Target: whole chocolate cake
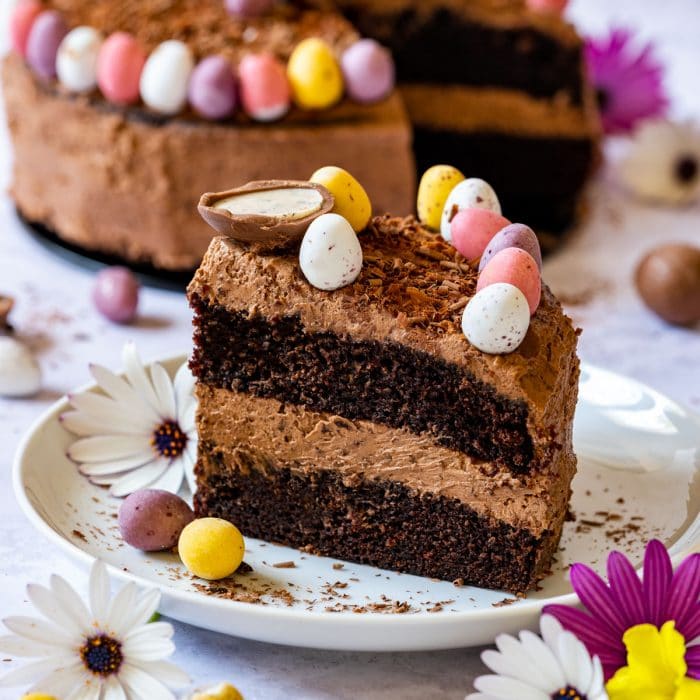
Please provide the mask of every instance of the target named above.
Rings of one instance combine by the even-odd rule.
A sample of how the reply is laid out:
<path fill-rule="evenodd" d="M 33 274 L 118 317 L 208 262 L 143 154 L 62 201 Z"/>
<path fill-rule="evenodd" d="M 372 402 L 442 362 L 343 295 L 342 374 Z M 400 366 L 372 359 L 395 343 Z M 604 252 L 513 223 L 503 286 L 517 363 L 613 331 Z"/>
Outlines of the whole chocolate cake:
<path fill-rule="evenodd" d="M 476 291 L 478 272 L 446 240 L 422 227 L 414 218 L 376 217 L 359 235 L 361 270 L 352 251 L 336 285 L 316 278 L 309 251 L 317 234 L 328 244 L 314 255 L 329 257 L 319 268 L 328 272 L 341 244 L 333 232 L 341 217 L 324 213 L 309 227 L 299 253 L 289 247 L 273 252 L 223 236 L 214 238 L 187 292 L 195 314 L 194 353 L 190 364 L 197 378 L 199 449 L 195 503 L 197 513 L 230 519 L 247 535 L 389 569 L 513 591 L 526 591 L 547 572 L 558 544 L 567 510 L 576 462 L 571 442 L 578 381 L 577 334 L 558 303 L 546 287 L 520 346 L 498 350 L 509 354 L 485 354 L 465 337 L 459 320 Z"/>
<path fill-rule="evenodd" d="M 477 171 L 497 188 L 513 220 L 527 220 L 541 232 L 562 230 L 575 217 L 582 188 L 596 161 L 598 122 L 583 68 L 581 39 L 559 15 L 530 12 L 521 0 L 362 0 L 274 2 L 263 16 L 230 16 L 223 0 L 92 0 L 21 0 L 11 26 L 15 51 L 4 59 L 1 79 L 15 154 L 12 196 L 23 217 L 74 246 L 167 270 L 193 269 L 205 251 L 210 236 L 194 212 L 199 193 L 206 189 L 223 189 L 228 183 L 276 177 L 303 179 L 328 160 L 358 175 L 371 194 L 376 212 L 410 213 L 416 181 L 412 137 L 419 169 L 438 161 L 454 164 L 467 175 Z M 306 100 L 291 72 L 291 57 L 306 39 L 321 39 L 334 58 L 330 73 L 343 71 L 339 92 L 321 104 Z M 378 46 L 361 45 L 348 60 L 348 51 L 360 43 L 357 29 L 392 49 L 400 91 L 392 90 L 394 67 Z M 277 61 L 276 84 L 260 78 L 244 61 L 252 57 L 266 65 Z M 308 48 L 296 71 L 318 69 L 318 54 Z M 223 83 L 230 84 L 231 110 L 213 108 L 211 101 L 222 100 Z M 255 108 L 249 101 L 270 90 L 282 100 Z M 208 79 L 207 85 L 179 102 L 178 95 L 192 82 Z M 228 64 L 228 75 L 213 75 L 212 60 Z M 135 92 L 122 90 L 134 72 Z"/>

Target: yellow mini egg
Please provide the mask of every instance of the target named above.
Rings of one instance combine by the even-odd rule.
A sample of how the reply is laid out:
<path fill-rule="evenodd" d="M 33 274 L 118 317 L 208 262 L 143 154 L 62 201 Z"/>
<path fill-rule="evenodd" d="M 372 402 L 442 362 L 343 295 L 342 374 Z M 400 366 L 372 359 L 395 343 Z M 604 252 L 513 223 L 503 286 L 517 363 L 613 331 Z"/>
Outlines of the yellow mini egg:
<path fill-rule="evenodd" d="M 345 218 L 356 232 L 362 231 L 368 224 L 372 214 L 372 207 L 370 199 L 362 185 L 347 171 L 337 166 L 326 166 L 319 169 L 312 174 L 310 181 L 322 185 L 328 189 L 334 197 L 335 203 L 332 212 L 336 213 Z"/>
<path fill-rule="evenodd" d="M 42 693 L 29 693 L 22 696 L 20 700 L 58 700 L 55 696 Z"/>
<path fill-rule="evenodd" d="M 197 691 L 191 696 L 190 700 L 243 700 L 243 696 L 241 694 L 233 685 L 224 682 L 212 687 L 202 690 Z"/>
<path fill-rule="evenodd" d="M 209 517 L 192 521 L 183 529 L 178 542 L 179 555 L 189 571 L 198 577 L 210 580 L 217 580 L 230 575 L 238 568 L 243 559 L 245 546 L 243 537 L 238 529 L 232 524 L 222 519 Z"/>
<path fill-rule="evenodd" d="M 417 212 L 419 220 L 426 226 L 433 230 L 439 230 L 444 205 L 452 189 L 466 178 L 456 167 L 445 165 L 434 165 L 423 174 L 419 186 L 417 198 Z"/>
<path fill-rule="evenodd" d="M 291 54 L 287 67 L 287 75 L 292 89 L 293 99 L 298 106 L 304 109 L 326 109 L 335 104 L 341 97 L 343 93 L 343 78 L 338 62 L 330 46 L 324 41 L 318 38 L 309 38 L 300 42 Z"/>

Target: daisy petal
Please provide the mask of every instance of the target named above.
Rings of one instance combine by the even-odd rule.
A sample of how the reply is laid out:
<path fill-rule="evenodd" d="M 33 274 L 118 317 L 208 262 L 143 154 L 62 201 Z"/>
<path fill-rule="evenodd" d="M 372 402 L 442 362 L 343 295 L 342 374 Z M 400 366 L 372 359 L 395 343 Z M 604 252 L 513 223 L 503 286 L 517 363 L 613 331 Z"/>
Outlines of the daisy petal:
<path fill-rule="evenodd" d="M 551 692 L 551 688 L 558 688 L 564 685 L 565 677 L 557 657 L 553 651 L 556 647 L 551 648 L 537 635 L 528 631 L 524 631 L 519 635 L 529 659 L 528 668 L 528 675 L 521 679 L 526 680 L 542 690 Z M 538 668 L 538 673 L 533 677 L 532 670 L 533 666 Z"/>
<path fill-rule="evenodd" d="M 544 612 L 554 616 L 564 627 L 578 637 L 587 647 L 591 655 L 600 653 L 604 651 L 613 652 L 618 652 L 622 655 L 624 663 L 625 652 L 621 636 L 617 637 L 605 626 L 591 616 L 576 609 L 561 605 L 549 605 L 544 608 Z"/>
<path fill-rule="evenodd" d="M 563 627 L 557 618 L 550 614 L 543 613 L 540 618 L 540 630 L 542 638 L 550 649 L 555 649 L 557 644 L 557 640 L 559 636 L 563 631 Z"/>
<path fill-rule="evenodd" d="M 142 661 L 155 661 L 163 659 L 173 654 L 175 650 L 175 645 L 170 639 L 163 637 L 159 637 L 152 634 L 143 634 L 127 638 L 124 642 L 122 646 L 126 659 L 138 659 Z"/>
<path fill-rule="evenodd" d="M 124 637 L 124 642 L 136 641 L 145 637 L 163 639 L 171 639 L 174 635 L 174 628 L 170 623 L 162 621 L 156 621 L 156 622 L 140 624 L 137 626 L 132 624 L 132 628 Z"/>
<path fill-rule="evenodd" d="M 620 613 L 616 602 L 609 589 L 600 577 L 590 568 L 582 564 L 575 564 L 571 567 L 570 578 L 573 587 L 584 606 L 599 620 L 604 620 L 616 636 L 622 636 L 625 629 L 625 622 Z"/>
<path fill-rule="evenodd" d="M 146 625 L 156 611 L 161 599 L 160 593 L 156 588 L 143 593 L 136 602 L 127 609 L 121 611 L 121 618 L 115 621 L 116 629 L 123 633 L 127 633 L 130 630 Z"/>
<path fill-rule="evenodd" d="M 184 474 L 183 462 L 182 458 L 175 458 L 169 465 L 161 476 L 150 484 L 148 488 L 164 490 L 176 494 L 179 490 L 183 480 Z"/>
<path fill-rule="evenodd" d="M 670 558 L 663 544 L 657 540 L 651 540 L 647 546 L 645 553 L 644 564 L 643 586 L 645 601 L 646 618 L 648 622 L 660 628 L 663 623 L 668 590 L 671 584 L 673 572 Z"/>
<path fill-rule="evenodd" d="M 643 588 L 637 573 L 627 558 L 619 552 L 613 552 L 608 556 L 607 568 L 611 591 L 625 619 L 626 628 L 646 621 L 645 614 Z"/>
<path fill-rule="evenodd" d="M 159 416 L 145 400 L 134 389 L 129 383 L 109 370 L 99 365 L 92 365 L 91 372 L 101 388 L 113 398 L 118 403 L 132 411 L 136 412 L 140 421 L 145 422 L 158 422 Z"/>
<path fill-rule="evenodd" d="M 47 658 L 31 662 L 6 674 L 0 678 L 0 687 L 10 687 L 28 684 L 29 683 L 36 683 L 38 678 L 42 680 L 50 673 L 57 668 L 73 662 L 75 657 L 72 655 L 68 657 L 64 655 Z"/>
<path fill-rule="evenodd" d="M 193 494 L 196 492 L 196 480 L 194 468 L 194 463 L 188 451 L 182 455 L 184 472 L 190 492 Z"/>
<path fill-rule="evenodd" d="M 669 593 L 664 620 L 675 620 L 677 629 L 682 630 L 683 624 L 693 613 L 700 594 L 700 554 L 691 554 L 678 567 L 674 573 Z"/>
<path fill-rule="evenodd" d="M 583 692 L 582 688 L 588 688 L 591 684 L 593 673 L 593 668 L 590 656 L 581 642 L 570 632 L 564 632 L 559 638 L 558 653 L 562 668 L 565 670 L 566 678 L 566 685 L 570 685 L 575 688 Z"/>
<path fill-rule="evenodd" d="M 81 463 L 78 470 L 84 475 L 90 477 L 95 477 L 119 474 L 120 473 L 143 466 L 150 461 L 156 460 L 156 454 L 150 446 L 141 452 L 123 459 L 101 462 Z M 113 481 L 118 478 L 114 476 Z"/>
<path fill-rule="evenodd" d="M 109 635 L 121 639 L 125 631 L 129 629 L 129 621 L 130 613 L 139 602 L 136 585 L 131 582 L 123 586 L 112 599 L 109 608 L 104 624 L 105 630 Z"/>
<path fill-rule="evenodd" d="M 117 677 L 111 676 L 104 685 L 103 693 L 104 697 L 104 700 L 129 700 L 123 687 Z"/>
<path fill-rule="evenodd" d="M 186 433 L 190 433 L 194 431 L 195 427 L 196 410 L 197 408 L 196 402 L 192 401 L 184 410 L 179 412 L 178 422 L 182 430 Z"/>
<path fill-rule="evenodd" d="M 100 621 L 107 619 L 109 607 L 110 585 L 106 567 L 101 561 L 96 560 L 93 565 L 90 573 L 89 592 L 90 605 L 92 613 L 94 619 Z"/>
<path fill-rule="evenodd" d="M 114 432 L 113 426 L 108 426 L 105 421 L 101 421 L 82 411 L 79 410 L 66 412 L 61 414 L 59 419 L 64 428 L 75 435 L 82 437 L 98 434 L 105 432 Z"/>
<path fill-rule="evenodd" d="M 162 418 L 177 419 L 177 410 L 175 398 L 175 394 L 172 382 L 167 372 L 160 363 L 157 362 L 152 364 L 150 369 L 152 384 L 156 394 L 161 413 L 160 414 Z"/>
<path fill-rule="evenodd" d="M 528 665 L 527 657 L 522 656 L 502 653 L 492 650 L 487 650 L 482 653 L 481 658 L 483 662 L 490 670 L 499 675 L 520 680 L 527 680 L 528 675 L 531 675 L 531 669 Z"/>
<path fill-rule="evenodd" d="M 67 453 L 70 459 L 77 462 L 104 462 L 127 458 L 141 453 L 150 447 L 149 436 L 145 435 L 97 435 L 79 439 L 69 447 Z"/>
<path fill-rule="evenodd" d="M 478 677 L 474 683 L 474 687 L 480 691 L 505 700 L 511 700 L 515 698 L 519 700 L 550 700 L 551 696 L 521 681 L 504 677 L 491 675 Z"/>
<path fill-rule="evenodd" d="M 191 372 L 188 365 L 188 361 L 184 361 L 178 369 L 173 382 L 178 413 L 178 420 L 183 416 L 182 412 L 191 404 L 196 403 L 193 393 L 196 383 L 196 379 Z"/>
<path fill-rule="evenodd" d="M 93 423 L 101 427 L 99 432 L 122 433 L 140 432 L 144 426 L 152 422 L 141 416 L 138 410 L 132 410 L 132 406 L 124 406 L 105 396 L 89 391 L 69 396 L 70 403 L 74 408 L 88 416 Z M 157 420 L 152 423 L 157 424 Z"/>
<path fill-rule="evenodd" d="M 112 484 L 110 492 L 113 496 L 120 497 L 126 496 L 135 491 L 147 487 L 162 475 L 168 467 L 168 463 L 161 459 L 152 462 L 144 466 L 134 470 L 119 478 Z"/>
<path fill-rule="evenodd" d="M 128 690 L 136 698 L 148 698 L 148 700 L 174 700 L 174 695 L 161 682 L 145 671 L 138 667 L 131 664 L 124 664 L 120 670 L 118 678 L 122 684 L 127 686 Z"/>
<path fill-rule="evenodd" d="M 158 402 L 157 397 L 150 380 L 139 357 L 133 342 L 125 343 L 123 351 L 122 358 L 125 369 L 125 373 L 131 385 L 159 416 L 163 414 Z"/>
<path fill-rule="evenodd" d="M 56 648 L 49 645 L 12 635 L 0 637 L 0 652 L 14 656 L 21 657 L 39 657 L 50 656 L 56 652 Z"/>
<path fill-rule="evenodd" d="M 76 619 L 71 610 L 67 609 L 63 606 L 63 601 L 57 598 L 53 592 L 44 587 L 37 584 L 29 584 L 27 587 L 27 594 L 31 602 L 38 611 L 45 617 L 52 622 L 56 624 L 77 639 L 84 633 L 86 618 L 82 618 Z"/>
<path fill-rule="evenodd" d="M 187 674 L 174 664 L 166 661 L 154 661 L 156 662 L 138 663 L 133 664 L 151 675 L 157 678 L 169 687 L 179 689 L 189 684 L 191 680 Z"/>
<path fill-rule="evenodd" d="M 20 616 L 15 616 L 3 619 L 3 622 L 8 629 L 23 638 L 53 647 L 60 647 L 64 648 L 73 644 L 75 640 L 73 639 L 57 626 L 49 622 L 36 618 Z"/>
<path fill-rule="evenodd" d="M 81 662 L 77 661 L 76 662 L 53 671 L 32 686 L 28 691 L 30 693 L 44 693 L 53 695 L 55 697 L 60 698 L 69 696 L 84 679 L 84 668 Z"/>
<path fill-rule="evenodd" d="M 94 681 L 90 680 L 83 683 L 70 694 L 65 700 L 99 700 L 101 692 L 101 683 L 98 681 Z"/>
<path fill-rule="evenodd" d="M 50 586 L 58 604 L 73 618 L 80 632 L 83 632 L 89 629 L 91 621 L 91 615 L 84 603 L 72 587 L 61 576 L 55 575 L 50 576 Z"/>

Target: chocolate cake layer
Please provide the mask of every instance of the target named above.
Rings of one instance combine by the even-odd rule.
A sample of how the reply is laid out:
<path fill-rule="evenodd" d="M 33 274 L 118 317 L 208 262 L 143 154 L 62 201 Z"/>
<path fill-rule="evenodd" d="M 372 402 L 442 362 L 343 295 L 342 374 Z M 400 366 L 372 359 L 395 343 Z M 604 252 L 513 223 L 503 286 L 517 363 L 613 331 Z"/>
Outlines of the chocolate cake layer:
<path fill-rule="evenodd" d="M 317 168 L 328 164 L 330 152 L 334 163 L 354 173 L 369 192 L 376 210 L 408 211 L 414 203 L 415 169 L 410 147 L 411 135 L 405 112 L 397 95 L 380 104 L 368 107 L 344 103 L 319 118 L 304 121 L 293 115 L 288 125 L 244 124 L 237 126 L 184 119 L 147 120 L 143 110 L 117 109 L 89 96 L 68 96 L 38 82 L 18 56 L 10 53 L 3 61 L 3 91 L 15 155 L 12 196 L 23 217 L 40 223 L 70 243 L 137 262 L 146 262 L 162 269 L 180 270 L 196 268 L 211 239 L 211 231 L 198 215 L 196 206 L 202 191 L 228 189 L 232 183 L 271 178 L 306 179 Z"/>
<path fill-rule="evenodd" d="M 596 143 L 588 138 L 533 137 L 499 132 L 467 132 L 416 128 L 414 134 L 414 149 L 419 170 L 423 170 L 437 162 L 457 163 L 466 172 L 477 173 L 491 184 L 497 192 L 504 211 L 511 221 L 526 222 L 533 227 L 549 232 L 560 232 L 570 225 L 577 212 L 580 192 L 598 161 L 598 149 Z"/>
<path fill-rule="evenodd" d="M 331 332 L 307 332 L 298 315 L 266 318 L 258 314 L 243 312 L 231 313 L 221 306 L 211 306 L 195 293 L 190 295 L 190 303 L 195 312 L 195 347 L 190 366 L 196 377 L 206 384 L 305 406 L 314 410 L 335 413 L 349 419 L 364 419 L 395 427 L 404 427 L 416 433 L 430 432 L 437 443 L 463 452 L 471 457 L 522 473 L 531 471 L 534 453 L 532 440 L 528 432 L 526 403 L 500 396 L 493 387 L 480 381 L 466 369 L 398 343 L 362 340 Z"/>
<path fill-rule="evenodd" d="M 198 515 L 224 518 L 236 524 L 246 536 L 278 542 L 316 553 L 412 574 L 448 580 L 462 579 L 465 583 L 517 593 L 530 589 L 545 574 L 558 543 L 560 532 L 547 532 L 537 539 L 528 531 L 479 517 L 468 505 L 457 500 L 416 494 L 398 482 L 357 480 L 347 485 L 335 472 L 311 472 L 302 476 L 284 467 L 263 472 L 251 466 L 240 453 L 235 458 L 202 444 L 197 468 L 198 488 L 195 498 L 195 511 Z"/>
<path fill-rule="evenodd" d="M 393 10 L 369 3 L 344 2 L 340 1 L 346 15 L 363 35 L 375 38 L 388 46 L 394 55 L 400 80 L 407 83 L 423 82 L 477 86 L 494 86 L 518 90 L 537 97 L 565 96 L 572 104 L 581 105 L 584 98 L 584 85 L 582 77 L 582 46 L 580 41 L 564 42 L 533 24 L 523 24 L 524 13 L 516 14 L 512 27 L 502 22 L 491 24 L 469 14 L 469 3 L 463 3 L 461 8 L 451 7 L 447 4 L 429 3 L 429 7 L 421 7 L 421 3 L 406 3 Z"/>

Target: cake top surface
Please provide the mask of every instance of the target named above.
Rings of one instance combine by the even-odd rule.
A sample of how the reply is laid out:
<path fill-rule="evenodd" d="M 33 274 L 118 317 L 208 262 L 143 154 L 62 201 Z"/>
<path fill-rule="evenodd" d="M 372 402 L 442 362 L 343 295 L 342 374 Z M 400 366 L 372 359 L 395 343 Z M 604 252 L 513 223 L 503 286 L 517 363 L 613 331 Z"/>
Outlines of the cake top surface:
<path fill-rule="evenodd" d="M 307 37 L 320 37 L 329 43 L 336 52 L 340 52 L 358 39 L 358 35 L 350 24 L 337 13 L 315 10 L 304 10 L 287 3 L 277 4 L 271 12 L 259 18 L 239 19 L 226 12 L 224 0 L 124 0 L 117 2 L 110 0 L 47 0 L 46 5 L 62 12 L 69 26 L 86 25 L 96 27 L 106 35 L 118 31 L 131 32 L 149 52 L 164 40 L 178 39 L 188 44 L 197 58 L 217 53 L 236 63 L 247 53 L 268 51 L 286 61 L 297 44 Z"/>
<path fill-rule="evenodd" d="M 361 339 L 398 342 L 467 368 L 477 377 L 497 386 L 502 394 L 527 401 L 536 416 L 542 417 L 557 409 L 551 404 L 559 378 L 575 359 L 576 333 L 555 297 L 544 286 L 540 305 L 533 317 L 525 339 L 518 349 L 507 355 L 488 355 L 471 345 L 461 330 L 461 317 L 465 306 L 476 291 L 478 272 L 451 245 L 419 224 L 414 217 L 401 218 L 388 216 L 374 218 L 360 237 L 364 261 L 360 275 L 353 283 L 331 292 L 322 291 L 311 286 L 301 273 L 296 255 L 259 255 L 223 236 L 214 239 L 189 289 L 209 303 L 236 311 L 244 310 L 266 316 L 298 315 L 309 332 L 328 331 Z"/>

